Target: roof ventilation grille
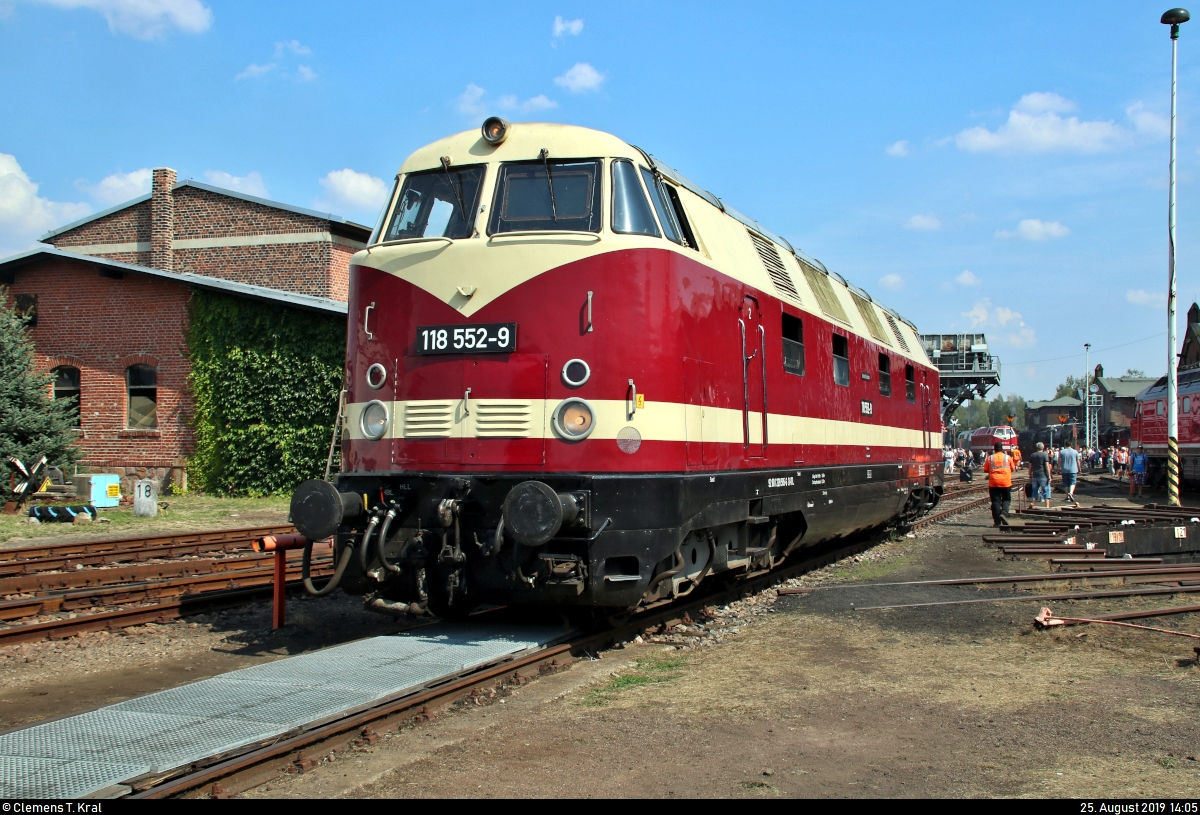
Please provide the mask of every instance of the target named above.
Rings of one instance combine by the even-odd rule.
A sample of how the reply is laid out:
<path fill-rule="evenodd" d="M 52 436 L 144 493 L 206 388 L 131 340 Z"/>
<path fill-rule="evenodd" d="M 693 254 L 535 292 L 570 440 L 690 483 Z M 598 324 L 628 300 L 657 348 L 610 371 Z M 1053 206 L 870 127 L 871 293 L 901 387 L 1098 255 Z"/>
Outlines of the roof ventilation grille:
<path fill-rule="evenodd" d="M 887 320 L 891 329 L 903 351 L 910 352 L 910 349 L 893 316 L 885 312 L 885 317 Z"/>
<path fill-rule="evenodd" d="M 829 277 L 802 261 L 801 266 L 807 281 L 817 297 L 821 309 L 823 313 L 846 324 L 850 322 L 832 286 Z"/>
<path fill-rule="evenodd" d="M 878 341 L 890 346 L 892 344 L 876 314 L 874 305 L 858 294 L 852 291 L 851 296 L 860 314 L 866 323 L 870 334 Z"/>
<path fill-rule="evenodd" d="M 802 303 L 801 298 L 774 244 L 753 232 L 747 230 L 765 268 L 779 294 L 793 300 L 797 304 Z"/>

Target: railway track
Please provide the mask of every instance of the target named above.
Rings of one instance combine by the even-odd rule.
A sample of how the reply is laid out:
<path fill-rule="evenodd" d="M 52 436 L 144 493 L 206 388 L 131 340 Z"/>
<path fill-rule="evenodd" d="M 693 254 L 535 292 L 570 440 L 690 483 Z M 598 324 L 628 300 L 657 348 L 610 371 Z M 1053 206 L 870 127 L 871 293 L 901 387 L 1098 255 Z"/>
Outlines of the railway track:
<path fill-rule="evenodd" d="M 270 590 L 273 580 L 273 555 L 254 554 L 249 546 L 256 537 L 294 532 L 289 524 L 203 532 L 133 537 L 0 550 L 0 645 L 19 643 L 172 620 L 183 616 L 191 606 L 243 602 Z M 915 522 L 914 528 L 930 525 L 946 517 L 985 504 L 987 499 L 970 500 L 987 490 L 986 485 L 952 485 L 942 500 L 956 502 Z M 332 570 L 328 547 L 314 552 L 314 576 L 323 577 Z M 300 552 L 289 552 L 287 573 L 289 589 L 300 585 Z"/>
<path fill-rule="evenodd" d="M 0 645 L 64 637 L 99 630 L 109 630 L 178 618 L 191 606 L 242 602 L 269 590 L 273 581 L 273 555 L 254 554 L 250 545 L 256 537 L 294 532 L 289 524 L 204 532 L 138 537 L 0 550 L 0 624 Z M 328 546 L 314 552 L 314 575 L 325 576 L 332 568 Z M 289 553 L 287 568 L 288 586 L 300 585 L 300 552 Z"/>
<path fill-rule="evenodd" d="M 146 539 L 102 542 L 63 552 L 64 545 L 34 547 L 14 556 L 9 549 L 5 562 L 57 564 L 64 558 L 108 557 L 108 566 L 33 571 L 0 577 L 0 593 L 19 592 L 33 595 L 0 602 L 0 619 L 19 613 L 22 603 L 37 614 L 69 612 L 73 608 L 101 609 L 69 619 L 41 621 L 0 629 L 0 643 L 71 635 L 78 632 L 167 620 L 182 615 L 190 602 L 241 601 L 271 586 L 270 556 L 252 555 L 187 560 L 169 559 L 179 546 L 230 546 L 203 551 L 236 554 L 259 535 L 286 530 L 275 527 L 237 530 L 240 536 L 222 533 L 220 542 L 198 535 L 184 542 L 175 537 L 159 538 L 157 547 L 145 546 Z M 248 745 L 240 755 L 225 754 L 136 784 L 133 797 L 171 797 L 206 789 L 220 796 L 256 786 L 262 779 L 298 762 L 304 767 L 303 751 L 333 751 L 359 739 L 372 739 L 371 733 L 430 714 L 495 684 L 523 684 L 531 674 L 560 669 L 576 658 L 620 640 L 630 640 L 643 629 L 679 620 L 710 605 L 730 602 L 870 548 L 878 542 L 877 534 L 826 545 L 775 571 L 751 575 L 733 587 L 708 589 L 677 602 L 643 611 L 618 628 L 575 633 L 566 641 L 510 661 L 439 680 L 436 687 L 365 710 L 356 711 L 269 744 Z M 956 503 L 918 522 L 922 526 L 987 501 L 974 496 L 987 490 L 983 485 L 953 490 L 946 500 Z M 289 563 L 289 583 L 297 577 L 298 563 Z M 166 556 L 148 563 L 147 548 Z M 130 603 L 126 608 L 106 608 L 113 603 Z"/>

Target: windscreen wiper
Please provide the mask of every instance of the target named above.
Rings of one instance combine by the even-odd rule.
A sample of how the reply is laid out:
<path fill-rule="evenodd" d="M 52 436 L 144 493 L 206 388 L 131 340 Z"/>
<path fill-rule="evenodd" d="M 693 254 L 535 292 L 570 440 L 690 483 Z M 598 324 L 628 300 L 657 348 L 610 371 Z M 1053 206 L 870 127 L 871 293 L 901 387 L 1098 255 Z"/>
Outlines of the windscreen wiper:
<path fill-rule="evenodd" d="M 458 203 L 462 219 L 465 223 L 467 219 L 460 189 L 456 186 L 452 177 L 450 179 L 450 185 Z M 441 161 L 444 171 L 447 176 L 451 176 L 451 161 L 449 157 L 442 157 Z M 461 178 L 459 182 L 461 185 Z"/>
<path fill-rule="evenodd" d="M 552 212 L 552 220 L 557 223 L 556 205 L 551 172 L 548 161 L 549 152 L 547 148 L 542 148 L 539 157 L 543 160 L 546 171 Z"/>

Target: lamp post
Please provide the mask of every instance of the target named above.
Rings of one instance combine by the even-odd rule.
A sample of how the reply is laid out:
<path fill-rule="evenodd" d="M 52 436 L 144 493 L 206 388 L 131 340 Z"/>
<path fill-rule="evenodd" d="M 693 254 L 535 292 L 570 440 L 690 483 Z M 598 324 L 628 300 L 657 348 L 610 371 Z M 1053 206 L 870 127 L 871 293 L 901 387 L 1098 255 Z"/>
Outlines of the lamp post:
<path fill-rule="evenodd" d="M 1177 50 L 1179 26 L 1191 19 L 1188 11 L 1180 7 L 1166 11 L 1161 17 L 1160 22 L 1171 26 L 1172 58 L 1170 144 L 1169 191 L 1169 279 L 1167 313 L 1168 321 L 1167 428 L 1168 465 L 1167 470 L 1168 504 L 1179 506 L 1179 476 L 1176 335 L 1176 272 L 1175 268 L 1176 198 L 1176 126 L 1177 103 L 1176 94 L 1177 72 Z"/>
<path fill-rule="evenodd" d="M 1085 410 L 1085 442 L 1084 446 L 1085 450 L 1090 446 L 1091 442 L 1090 390 L 1089 387 L 1090 343 L 1085 343 L 1085 373 L 1082 390 L 1083 396 L 1083 406 Z"/>

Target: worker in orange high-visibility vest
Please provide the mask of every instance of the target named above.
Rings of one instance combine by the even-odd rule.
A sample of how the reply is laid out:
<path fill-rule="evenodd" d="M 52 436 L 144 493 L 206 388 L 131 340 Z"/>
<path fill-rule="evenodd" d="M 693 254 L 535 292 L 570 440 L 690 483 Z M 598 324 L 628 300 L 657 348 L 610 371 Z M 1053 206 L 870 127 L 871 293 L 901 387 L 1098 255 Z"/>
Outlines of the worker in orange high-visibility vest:
<path fill-rule="evenodd" d="M 989 478 L 989 493 L 994 526 L 1007 525 L 1006 517 L 1011 505 L 1011 495 L 1013 460 L 1005 453 L 1001 442 L 995 442 L 993 453 L 988 456 L 984 463 L 984 469 Z"/>

